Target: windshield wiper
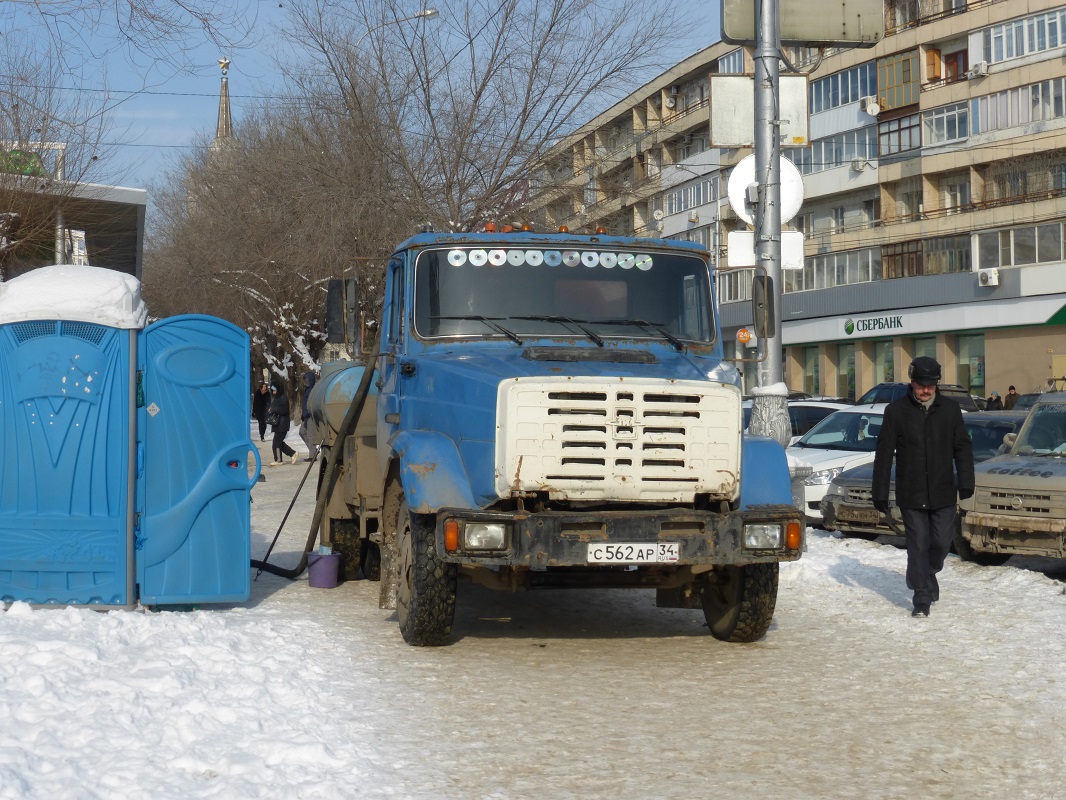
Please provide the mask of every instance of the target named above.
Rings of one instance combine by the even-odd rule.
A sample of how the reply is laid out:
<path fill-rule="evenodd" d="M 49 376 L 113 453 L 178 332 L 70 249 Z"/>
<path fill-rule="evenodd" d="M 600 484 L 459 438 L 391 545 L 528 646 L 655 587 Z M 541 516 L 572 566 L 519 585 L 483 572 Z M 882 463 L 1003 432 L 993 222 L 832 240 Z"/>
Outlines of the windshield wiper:
<path fill-rule="evenodd" d="M 469 320 L 482 322 L 491 328 L 504 335 L 518 345 L 522 345 L 523 341 L 513 332 L 497 322 L 503 317 L 487 317 L 480 315 L 458 315 L 454 316 L 430 316 L 429 319 L 436 320 Z"/>
<path fill-rule="evenodd" d="M 685 348 L 684 344 L 663 327 L 661 323 L 647 321 L 639 319 L 620 319 L 595 320 L 596 324 L 638 326 L 643 328 L 652 330 L 658 333 L 675 347 L 678 352 L 683 352 Z"/>
<path fill-rule="evenodd" d="M 568 317 L 556 315 L 525 315 L 508 317 L 511 319 L 534 321 L 541 321 L 570 324 L 578 328 L 592 341 L 599 347 L 604 347 L 604 340 L 593 331 L 584 325 L 585 320 L 576 320 Z"/>

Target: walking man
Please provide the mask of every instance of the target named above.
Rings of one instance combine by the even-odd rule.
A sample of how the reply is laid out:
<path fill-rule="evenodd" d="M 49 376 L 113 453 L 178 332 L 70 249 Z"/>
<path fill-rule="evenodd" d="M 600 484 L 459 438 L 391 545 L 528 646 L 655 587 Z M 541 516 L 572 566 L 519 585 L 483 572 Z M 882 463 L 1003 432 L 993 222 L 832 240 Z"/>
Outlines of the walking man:
<path fill-rule="evenodd" d="M 937 576 L 950 549 L 957 516 L 957 496 L 966 499 L 973 495 L 975 482 L 972 444 L 965 427 L 960 407 L 956 402 L 939 394 L 936 387 L 941 378 L 941 366 L 935 359 L 923 356 L 913 360 L 909 369 L 910 389 L 907 395 L 886 407 L 875 454 L 872 496 L 875 509 L 887 514 L 891 466 L 894 458 L 896 463 L 895 498 L 903 517 L 908 555 L 906 577 L 907 585 L 913 592 L 913 616 L 929 616 L 931 604 L 940 598 Z"/>

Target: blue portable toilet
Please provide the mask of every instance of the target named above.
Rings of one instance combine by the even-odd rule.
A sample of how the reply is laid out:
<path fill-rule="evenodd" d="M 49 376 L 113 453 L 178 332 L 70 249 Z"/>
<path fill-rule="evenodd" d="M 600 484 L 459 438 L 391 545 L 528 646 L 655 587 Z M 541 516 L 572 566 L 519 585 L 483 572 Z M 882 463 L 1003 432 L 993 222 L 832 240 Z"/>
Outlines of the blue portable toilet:
<path fill-rule="evenodd" d="M 249 436 L 249 341 L 246 332 L 221 319 L 196 315 L 167 318 L 146 327 L 147 314 L 136 278 L 113 270 L 64 265 L 37 269 L 0 286 L 0 601 L 103 606 L 164 605 L 247 600 L 250 590 L 250 489 L 259 473 L 258 453 Z M 256 458 L 255 474 L 249 477 L 249 452 Z"/>

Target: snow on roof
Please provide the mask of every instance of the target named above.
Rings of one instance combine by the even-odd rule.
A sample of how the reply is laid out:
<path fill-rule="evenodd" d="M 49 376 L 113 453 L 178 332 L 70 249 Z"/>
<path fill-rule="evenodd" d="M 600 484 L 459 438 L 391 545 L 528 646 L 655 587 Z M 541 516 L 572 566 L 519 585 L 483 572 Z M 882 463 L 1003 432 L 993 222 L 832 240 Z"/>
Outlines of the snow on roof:
<path fill-rule="evenodd" d="M 59 320 L 89 322 L 116 328 L 129 329 L 142 329 L 147 321 L 147 309 L 141 297 L 140 283 L 134 276 L 114 270 L 86 266 L 56 265 L 36 269 L 0 285 L 0 324 L 34 320 Z"/>

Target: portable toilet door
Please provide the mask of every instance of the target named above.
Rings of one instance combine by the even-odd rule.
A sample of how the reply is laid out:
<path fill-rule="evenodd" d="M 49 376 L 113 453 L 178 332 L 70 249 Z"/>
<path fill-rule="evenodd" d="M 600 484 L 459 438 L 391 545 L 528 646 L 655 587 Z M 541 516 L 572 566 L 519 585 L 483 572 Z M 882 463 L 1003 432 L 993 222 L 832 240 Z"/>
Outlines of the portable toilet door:
<path fill-rule="evenodd" d="M 250 593 L 250 491 L 260 471 L 258 450 L 250 439 L 250 350 L 248 334 L 225 320 L 201 315 L 184 315 L 161 320 L 140 331 L 138 343 L 137 430 L 138 467 L 137 488 L 136 572 L 140 602 L 146 605 L 177 605 L 248 600 Z M 250 475 L 249 452 L 255 455 L 255 473 Z"/>
<path fill-rule="evenodd" d="M 0 324 L 0 601 L 40 604 L 89 604 L 99 606 L 120 606 L 133 604 L 131 557 L 133 493 L 133 354 L 136 331 L 82 321 L 39 318 Z M 41 277 L 33 275 L 31 289 Z"/>

